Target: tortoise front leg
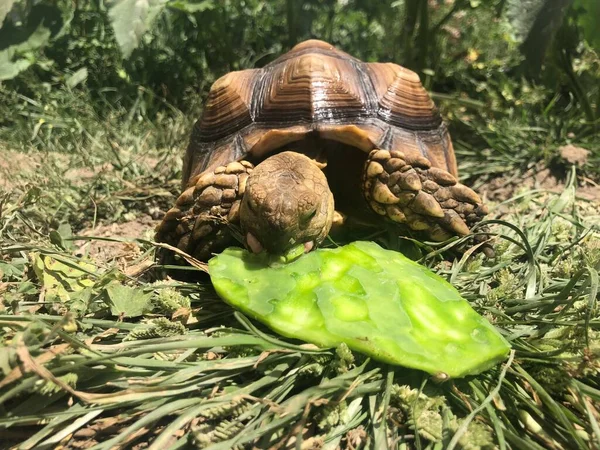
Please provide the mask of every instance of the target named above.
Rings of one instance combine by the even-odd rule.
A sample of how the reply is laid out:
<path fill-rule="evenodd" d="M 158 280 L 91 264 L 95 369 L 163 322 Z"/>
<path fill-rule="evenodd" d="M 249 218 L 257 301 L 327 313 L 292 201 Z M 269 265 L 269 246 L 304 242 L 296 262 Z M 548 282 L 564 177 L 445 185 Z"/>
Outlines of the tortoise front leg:
<path fill-rule="evenodd" d="M 443 241 L 454 235 L 464 236 L 470 232 L 470 228 L 488 213 L 480 198 L 473 190 L 458 182 L 454 176 L 445 170 L 433 167 L 425 157 L 407 158 L 401 151 L 373 150 L 369 155 L 365 167 L 363 178 L 363 191 L 370 206 L 377 213 L 388 218 L 397 223 L 405 224 L 412 230 L 425 232 L 432 240 Z"/>
<path fill-rule="evenodd" d="M 196 180 L 192 180 L 193 184 L 184 191 L 176 201 L 176 205 L 167 212 L 162 222 L 157 228 L 156 241 L 164 242 L 176 247 L 201 261 L 207 261 L 214 253 L 222 250 L 234 242 L 230 229 L 228 224 L 239 224 L 240 203 L 246 188 L 246 181 L 254 166 L 245 160 L 218 167 L 213 171 L 204 172 Z M 160 261 L 164 264 L 169 262 L 173 256 L 172 252 L 163 251 L 160 256 Z"/>

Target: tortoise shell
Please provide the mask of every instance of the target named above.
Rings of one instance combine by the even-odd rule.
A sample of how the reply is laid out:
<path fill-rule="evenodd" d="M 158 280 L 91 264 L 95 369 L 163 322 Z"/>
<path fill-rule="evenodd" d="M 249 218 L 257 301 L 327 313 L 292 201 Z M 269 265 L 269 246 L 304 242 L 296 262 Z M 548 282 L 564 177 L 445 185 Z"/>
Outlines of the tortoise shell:
<path fill-rule="evenodd" d="M 195 124 L 184 162 L 183 187 L 192 185 L 202 172 L 233 161 L 249 158 L 259 160 L 285 145 L 309 136 L 342 142 L 362 150 L 367 153 L 373 149 L 401 150 L 408 158 L 422 156 L 427 158 L 433 166 L 457 175 L 456 161 L 449 134 L 435 106 L 416 73 L 393 63 L 365 63 L 323 41 L 309 40 L 297 45 L 288 52 L 263 68 L 232 72 L 218 79 L 211 88 L 203 115 Z"/>

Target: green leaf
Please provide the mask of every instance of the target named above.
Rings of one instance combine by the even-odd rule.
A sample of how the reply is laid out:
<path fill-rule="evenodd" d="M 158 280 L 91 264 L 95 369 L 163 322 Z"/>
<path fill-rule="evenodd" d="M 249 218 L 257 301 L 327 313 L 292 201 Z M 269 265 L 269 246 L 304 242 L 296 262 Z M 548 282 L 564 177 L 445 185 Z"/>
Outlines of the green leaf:
<path fill-rule="evenodd" d="M 173 9 L 177 9 L 186 13 L 191 14 L 215 9 L 215 4 L 213 0 L 204 0 L 197 3 L 191 3 L 188 1 L 178 1 L 170 2 L 168 6 Z"/>
<path fill-rule="evenodd" d="M 156 18 L 166 6 L 167 0 L 116 0 L 110 4 L 109 16 L 115 35 L 115 37 L 120 48 L 124 59 L 128 59 L 134 49 L 138 47 L 144 34 L 148 31 Z"/>
<path fill-rule="evenodd" d="M 507 342 L 489 322 L 475 312 L 452 285 L 434 273 L 397 252 L 386 250 L 371 242 L 357 242 L 335 249 L 320 249 L 303 256 L 291 263 L 268 266 L 269 255 L 255 255 L 238 248 L 230 248 L 209 261 L 209 272 L 217 293 L 228 303 L 265 324 L 284 336 L 300 339 L 322 346 L 331 347 L 344 343 L 349 347 L 384 362 L 419 369 L 435 375 L 457 377 L 478 373 L 491 367 L 506 357 L 510 347 Z"/>
<path fill-rule="evenodd" d="M 61 223 L 57 229 L 58 230 L 53 230 L 49 233 L 50 241 L 59 247 L 64 250 L 70 250 L 74 249 L 73 242 L 68 238 L 72 238 L 72 229 L 68 223 Z"/>
<path fill-rule="evenodd" d="M 21 0 L 0 0 L 0 28 L 2 25 L 6 17 L 11 10 L 14 4 L 18 1 L 23 1 Z"/>
<path fill-rule="evenodd" d="M 41 24 L 37 27 L 34 33 L 30 35 L 27 41 L 8 47 L 0 51 L 0 80 L 8 80 L 13 78 L 33 64 L 36 59 L 35 51 L 46 45 L 50 39 L 51 33 L 49 29 Z"/>
<path fill-rule="evenodd" d="M 116 316 L 132 318 L 141 316 L 151 310 L 151 303 L 152 293 L 146 293 L 142 290 L 122 285 L 116 283 L 110 285 L 106 288 L 106 292 L 111 309 L 111 313 Z"/>
<path fill-rule="evenodd" d="M 600 1 L 596 0 L 575 0 L 574 5 L 573 5 L 575 9 L 580 11 L 577 21 L 583 32 L 585 38 L 588 42 L 591 45 L 598 51 L 600 51 L 600 27 L 598 21 L 600 17 Z"/>
<path fill-rule="evenodd" d="M 66 80 L 66 84 L 69 89 L 72 89 L 78 85 L 86 81 L 86 80 L 88 76 L 88 71 L 86 67 L 83 67 L 74 73 Z"/>
<path fill-rule="evenodd" d="M 12 278 L 16 278 L 21 277 L 24 273 L 26 261 L 24 258 L 14 258 L 9 261 L 11 262 L 0 261 L 0 279 L 4 279 L 8 280 Z"/>
<path fill-rule="evenodd" d="M 19 288 L 18 286 L 17 292 L 21 294 L 30 295 L 37 293 L 37 287 L 30 281 L 25 281 L 21 283 L 20 282 Z"/>

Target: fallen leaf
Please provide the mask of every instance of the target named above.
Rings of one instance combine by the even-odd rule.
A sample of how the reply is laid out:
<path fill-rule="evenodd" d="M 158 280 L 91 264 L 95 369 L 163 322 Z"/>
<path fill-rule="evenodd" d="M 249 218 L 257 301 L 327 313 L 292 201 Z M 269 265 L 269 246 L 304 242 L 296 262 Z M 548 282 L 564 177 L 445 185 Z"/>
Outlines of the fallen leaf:
<path fill-rule="evenodd" d="M 44 256 L 34 252 L 31 256 L 34 270 L 38 278 L 42 283 L 45 293 L 45 301 L 54 302 L 66 302 L 80 297 L 80 293 L 95 284 L 89 273 L 95 271 L 95 267 L 91 264 L 84 262 L 70 261 L 66 263 L 50 256 Z"/>
<path fill-rule="evenodd" d="M 116 283 L 110 285 L 106 288 L 106 292 L 111 309 L 111 313 L 115 316 L 121 316 L 130 318 L 134 317 L 138 317 L 151 310 L 151 301 L 152 293 L 146 293 L 142 290 L 122 285 Z"/>

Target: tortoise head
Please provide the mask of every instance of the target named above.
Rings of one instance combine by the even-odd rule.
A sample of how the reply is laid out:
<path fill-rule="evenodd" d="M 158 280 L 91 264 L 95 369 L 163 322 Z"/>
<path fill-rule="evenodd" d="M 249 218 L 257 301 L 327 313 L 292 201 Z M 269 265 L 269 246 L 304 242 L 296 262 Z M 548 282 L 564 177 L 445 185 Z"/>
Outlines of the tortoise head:
<path fill-rule="evenodd" d="M 309 158 L 303 154 L 287 151 L 270 157 L 257 165 L 248 178 L 245 191 L 240 208 L 240 221 L 247 247 L 255 253 L 265 250 L 273 254 L 283 254 L 300 244 L 304 244 L 306 253 L 323 241 L 331 228 L 334 210 L 334 201 L 325 176 L 318 166 Z"/>

